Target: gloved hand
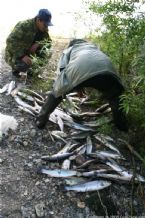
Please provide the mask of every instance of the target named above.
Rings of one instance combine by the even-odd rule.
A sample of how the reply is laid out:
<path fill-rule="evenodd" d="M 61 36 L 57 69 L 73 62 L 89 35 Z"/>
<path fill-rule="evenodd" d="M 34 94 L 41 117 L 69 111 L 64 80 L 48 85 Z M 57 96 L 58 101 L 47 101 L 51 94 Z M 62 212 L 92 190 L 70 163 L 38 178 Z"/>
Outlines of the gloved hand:
<path fill-rule="evenodd" d="M 36 52 L 39 46 L 39 42 L 38 44 L 37 42 L 33 44 L 29 50 L 30 50 L 31 54 L 37 53 Z"/>
<path fill-rule="evenodd" d="M 26 63 L 27 65 L 31 66 L 32 65 L 32 61 L 30 57 L 26 55 L 22 58 L 22 61 Z"/>

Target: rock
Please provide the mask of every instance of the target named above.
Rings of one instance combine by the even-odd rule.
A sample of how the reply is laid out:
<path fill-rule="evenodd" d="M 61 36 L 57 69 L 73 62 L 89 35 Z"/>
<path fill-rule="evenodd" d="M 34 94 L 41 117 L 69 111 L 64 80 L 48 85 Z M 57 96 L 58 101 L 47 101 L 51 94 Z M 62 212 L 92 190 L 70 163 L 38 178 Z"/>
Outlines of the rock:
<path fill-rule="evenodd" d="M 39 217 L 44 217 L 44 203 L 42 202 L 39 204 L 35 205 L 36 216 L 37 215 Z"/>
<path fill-rule="evenodd" d="M 85 208 L 86 207 L 85 202 L 82 202 L 78 201 L 77 204 L 78 207 L 81 208 Z"/>
<path fill-rule="evenodd" d="M 24 141 L 23 144 L 24 146 L 28 146 L 28 142 L 26 141 Z"/>

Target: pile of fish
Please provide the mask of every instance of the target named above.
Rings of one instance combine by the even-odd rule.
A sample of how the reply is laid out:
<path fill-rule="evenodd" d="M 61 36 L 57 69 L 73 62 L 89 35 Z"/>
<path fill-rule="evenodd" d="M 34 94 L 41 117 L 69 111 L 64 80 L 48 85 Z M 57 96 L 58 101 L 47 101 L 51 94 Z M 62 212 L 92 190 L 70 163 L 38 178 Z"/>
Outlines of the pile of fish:
<path fill-rule="evenodd" d="M 109 186 L 114 182 L 131 182 L 132 180 L 136 182 L 145 182 L 145 178 L 142 176 L 124 167 L 127 161 L 125 157 L 121 154 L 113 138 L 100 134 L 96 134 L 97 128 L 104 123 L 102 122 L 96 121 L 96 119 L 111 111 L 108 104 L 103 105 L 94 112 L 85 112 L 81 113 L 80 108 L 80 104 L 89 104 L 88 97 L 83 98 L 81 99 L 77 97 L 77 93 L 73 93 L 66 96 L 67 101 L 69 102 L 69 106 L 66 111 L 60 108 L 56 108 L 49 118 L 51 122 L 58 124 L 60 131 L 53 131 L 49 132 L 52 140 L 61 140 L 65 145 L 59 152 L 53 155 L 43 156 L 41 157 L 42 161 L 49 162 L 59 162 L 61 166 L 57 169 L 52 169 L 47 167 L 43 167 L 38 170 L 39 173 L 47 174 L 50 177 L 63 178 L 65 183 L 65 190 L 70 191 L 83 192 L 99 190 L 103 189 Z M 40 111 L 45 99 L 41 95 L 21 84 L 16 85 L 15 81 L 12 81 L 0 89 L 0 94 L 5 93 L 12 96 L 18 104 L 18 108 L 34 116 L 36 116 Z M 69 133 L 64 133 L 64 125 L 69 126 Z M 112 120 L 107 119 L 103 121 L 106 123 Z M 75 132 L 70 133 L 73 128 Z"/>
<path fill-rule="evenodd" d="M 74 121 L 74 119 L 80 118 L 85 116 L 89 117 L 93 117 L 103 115 L 104 113 L 108 113 L 111 109 L 110 109 L 108 104 L 103 105 L 94 112 L 79 113 L 78 111 L 73 112 L 73 107 L 78 109 L 76 102 L 80 101 L 81 100 L 77 97 L 72 96 L 77 94 L 75 93 L 72 94 L 68 95 L 67 94 L 66 99 L 69 101 L 71 110 L 69 109 L 66 114 L 66 112 L 60 108 L 56 108 L 53 113 L 50 114 L 49 120 L 54 123 L 58 124 L 59 127 L 61 131 L 64 131 L 64 125 L 68 126 L 72 128 L 84 131 L 95 131 L 95 129 L 103 123 L 96 123 L 96 121 L 90 122 L 83 122 L 79 123 Z M 0 94 L 6 93 L 6 95 L 11 95 L 14 99 L 18 105 L 19 110 L 26 112 L 34 116 L 38 115 L 45 100 L 46 99 L 39 94 L 34 91 L 27 88 L 24 84 L 20 83 L 16 84 L 16 82 L 15 81 L 11 81 L 11 82 L 7 84 L 2 88 L 0 90 Z M 84 103 L 87 98 L 83 98 L 80 103 Z M 110 120 L 106 120 L 105 122 L 110 122 Z"/>
<path fill-rule="evenodd" d="M 58 169 L 53 169 L 46 167 L 39 168 L 38 172 L 43 174 L 47 174 L 48 177 L 62 178 L 64 179 L 65 185 L 64 189 L 68 191 L 83 192 L 94 191 L 103 189 L 109 186 L 114 182 L 130 182 L 133 180 L 136 182 L 145 182 L 145 178 L 138 174 L 134 174 L 134 172 L 122 166 L 127 162 L 125 157 L 119 151 L 113 138 L 106 136 L 102 134 L 98 134 L 90 132 L 76 132 L 71 134 L 69 139 L 67 139 L 64 147 L 57 153 L 53 155 L 43 156 L 40 158 L 46 163 L 51 162 L 55 162 L 60 163 Z M 53 131 L 52 135 L 57 137 L 59 132 Z M 67 135 L 62 135 L 62 137 L 67 137 Z M 83 139 L 83 143 L 79 142 Z"/>

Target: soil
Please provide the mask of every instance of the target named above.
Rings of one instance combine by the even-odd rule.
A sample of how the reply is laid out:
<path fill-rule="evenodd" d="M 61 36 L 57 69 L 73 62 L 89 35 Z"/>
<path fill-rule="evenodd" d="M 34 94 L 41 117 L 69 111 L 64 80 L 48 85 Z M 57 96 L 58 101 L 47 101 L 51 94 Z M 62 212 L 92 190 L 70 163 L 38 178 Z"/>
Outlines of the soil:
<path fill-rule="evenodd" d="M 142 184 L 129 183 L 128 185 L 116 182 L 111 187 L 99 192 L 89 193 L 85 193 L 63 192 L 63 180 L 61 179 L 50 178 L 45 175 L 38 174 L 37 169 L 44 164 L 40 158 L 43 155 L 53 154 L 60 149 L 62 145 L 60 141 L 52 142 L 49 134 L 49 130 L 55 130 L 59 128 L 50 122 L 43 130 L 39 130 L 36 126 L 34 117 L 26 113 L 19 111 L 16 104 L 11 96 L 1 95 L 0 98 L 0 111 L 1 113 L 14 116 L 18 122 L 18 127 L 16 131 L 9 131 L 8 135 L 3 136 L 3 139 L 0 145 L 0 218 L 33 218 L 38 217 L 53 218 L 86 218 L 88 217 L 93 218 L 106 215 L 123 216 L 135 215 L 145 217 L 145 211 L 144 188 Z M 54 40 L 53 53 L 48 67 L 51 72 L 55 71 L 58 60 L 63 50 L 68 42 L 68 39 L 59 39 Z M 12 80 L 11 69 L 5 62 L 2 53 L 1 58 L 0 81 L 0 87 Z M 48 166 L 55 167 L 59 167 L 59 163 L 53 163 Z M 132 160 L 130 153 L 130 161 Z"/>

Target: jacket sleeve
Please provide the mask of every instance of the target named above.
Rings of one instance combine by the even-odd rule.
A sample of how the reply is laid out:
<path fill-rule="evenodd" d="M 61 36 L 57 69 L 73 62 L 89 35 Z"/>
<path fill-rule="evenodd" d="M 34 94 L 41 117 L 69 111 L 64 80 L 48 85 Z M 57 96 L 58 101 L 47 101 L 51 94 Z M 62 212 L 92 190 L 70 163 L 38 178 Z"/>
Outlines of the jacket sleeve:
<path fill-rule="evenodd" d="M 8 50 L 13 56 L 14 59 L 16 59 L 23 56 L 25 53 L 26 48 L 26 44 L 24 43 L 25 39 L 24 41 L 25 34 L 24 36 L 25 31 L 25 27 L 24 26 L 20 21 L 14 28 L 13 30 L 8 37 L 6 41 L 6 45 Z M 28 43 L 27 46 L 29 46 Z"/>

